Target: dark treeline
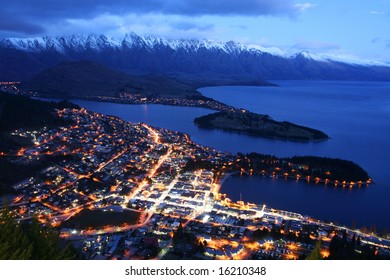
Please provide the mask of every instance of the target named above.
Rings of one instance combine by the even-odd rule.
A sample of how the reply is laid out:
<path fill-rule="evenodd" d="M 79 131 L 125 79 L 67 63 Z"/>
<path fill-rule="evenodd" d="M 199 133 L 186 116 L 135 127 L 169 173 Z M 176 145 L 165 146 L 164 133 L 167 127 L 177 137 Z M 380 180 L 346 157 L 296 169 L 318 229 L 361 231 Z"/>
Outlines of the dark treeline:
<path fill-rule="evenodd" d="M 307 170 L 302 168 L 301 173 L 306 176 L 308 175 L 322 178 L 327 178 L 331 180 L 364 181 L 368 180 L 369 176 L 365 170 L 355 163 L 351 161 L 336 158 L 336 159 L 326 157 L 306 156 L 302 156 L 298 157 L 297 156 L 285 159 L 290 162 L 298 165 L 302 164 L 309 167 Z"/>
<path fill-rule="evenodd" d="M 194 160 L 189 160 L 186 164 L 181 170 L 182 173 L 189 171 L 192 171 L 201 169 L 216 170 L 214 169 L 218 166 L 216 164 L 206 159 L 204 160 L 200 159 L 196 159 Z"/>
<path fill-rule="evenodd" d="M 329 245 L 329 251 L 330 255 L 329 255 L 328 259 L 333 260 L 372 260 L 389 259 L 384 256 L 378 253 L 375 248 L 367 244 L 362 243 L 359 236 L 353 235 L 352 238 L 349 238 L 344 230 L 341 237 L 336 234 L 332 239 Z"/>
<path fill-rule="evenodd" d="M 0 218 L 0 259 L 7 260 L 39 260 L 80 259 L 80 256 L 76 250 L 69 244 L 65 244 L 60 239 L 57 233 L 52 229 L 47 227 L 43 228 L 36 219 L 32 219 L 32 221 L 22 223 L 18 223 L 7 209 L 3 209 Z"/>
<path fill-rule="evenodd" d="M 255 153 L 245 154 L 238 154 L 240 159 L 239 166 L 247 171 L 252 169 L 255 174 L 264 171 L 267 173 L 284 176 L 287 172 L 288 176 L 294 176 L 299 175 L 303 177 L 310 176 L 312 180 L 317 177 L 322 180 L 327 179 L 331 181 L 337 180 L 341 182 L 355 182 L 360 181 L 364 182 L 368 180 L 369 176 L 365 170 L 355 163 L 351 161 L 335 158 L 311 156 L 306 156 L 287 158 L 278 158 L 274 156 Z"/>
<path fill-rule="evenodd" d="M 305 130 L 311 133 L 312 133 L 312 135 L 313 139 L 318 140 L 328 139 L 329 137 L 328 135 L 323 132 L 319 130 L 308 127 L 303 126 L 295 124 L 290 122 L 285 121 L 281 123 L 285 125 L 285 126 L 289 126 L 294 127 L 296 128 Z"/>
<path fill-rule="evenodd" d="M 318 130 L 294 124 L 286 121 L 282 122 L 276 121 L 271 118 L 267 115 L 254 113 L 246 111 L 235 110 L 234 112 L 219 112 L 206 115 L 195 119 L 194 122 L 199 126 L 205 128 L 214 128 L 241 133 L 270 138 L 278 138 L 299 141 L 323 140 L 330 138 L 326 134 Z"/>
<path fill-rule="evenodd" d="M 55 102 L 48 102 L 32 99 L 28 97 L 0 92 L 0 153 L 13 154 L 20 148 L 32 145 L 31 139 L 12 135 L 10 133 L 17 129 L 28 129 L 41 128 L 45 126 L 52 127 L 71 124 L 68 120 L 60 119 L 55 113 L 54 109 L 71 108 L 78 108 L 78 106 L 67 101 Z M 0 195 L 14 192 L 11 186 L 15 183 L 26 178 L 34 175 L 41 170 L 45 168 L 50 164 L 59 160 L 63 160 L 65 158 L 51 157 L 47 157 L 43 158 L 39 161 L 28 163 L 28 169 L 26 164 L 17 160 L 17 158 L 10 156 L 0 156 Z"/>
<path fill-rule="evenodd" d="M 54 109 L 71 108 L 78 108 L 78 106 L 68 101 L 54 102 L 48 102 L 32 99 L 28 97 L 4 93 L 0 91 L 0 132 L 2 132 L 22 128 L 26 129 L 34 127 L 53 126 L 68 124 L 68 121 L 57 117 L 54 113 Z"/>
<path fill-rule="evenodd" d="M 223 117 L 230 120 L 239 119 L 242 123 L 244 126 L 248 126 L 252 124 L 253 122 L 262 121 L 272 121 L 270 117 L 268 115 L 264 115 L 252 113 L 248 112 L 248 113 L 228 112 L 218 112 L 214 113 L 199 117 L 195 119 L 195 123 L 201 126 L 208 127 L 213 127 L 212 122 L 213 121 L 219 117 Z"/>
<path fill-rule="evenodd" d="M 198 252 L 204 252 L 205 247 L 207 246 L 207 242 L 199 242 L 195 235 L 190 232 L 186 231 L 181 223 L 180 223 L 177 229 L 175 230 L 172 238 L 173 248 L 172 254 L 165 257 L 168 259 L 178 259 L 187 258 L 191 257 Z"/>
<path fill-rule="evenodd" d="M 198 159 L 190 160 L 183 169 L 183 171 L 201 169 L 207 169 L 216 171 L 235 172 L 241 172 L 245 174 L 256 175 L 268 175 L 293 178 L 307 179 L 307 176 L 310 176 L 310 181 L 317 181 L 323 182 L 327 179 L 329 183 L 333 183 L 337 180 L 341 185 L 344 180 L 348 184 L 351 182 L 360 182 L 364 183 L 370 179 L 366 171 L 354 162 L 336 158 L 336 159 L 324 157 L 307 156 L 287 158 L 281 158 L 271 155 L 256 153 L 242 154 L 244 153 L 238 153 L 232 162 L 225 162 L 221 161 L 217 163 L 207 159 Z"/>

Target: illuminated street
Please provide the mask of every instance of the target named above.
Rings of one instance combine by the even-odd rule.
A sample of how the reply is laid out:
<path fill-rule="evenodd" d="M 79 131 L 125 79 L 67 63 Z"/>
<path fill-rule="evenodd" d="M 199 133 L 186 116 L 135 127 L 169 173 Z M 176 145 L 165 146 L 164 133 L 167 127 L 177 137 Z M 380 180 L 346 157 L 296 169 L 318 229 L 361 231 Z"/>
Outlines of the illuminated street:
<path fill-rule="evenodd" d="M 389 254 L 390 240 L 317 220 L 299 214 L 241 201 L 232 201 L 219 191 L 225 177 L 235 174 L 256 172 L 251 166 L 251 159 L 238 157 L 193 143 L 188 135 L 160 128 L 154 128 L 146 124 L 132 124 L 118 118 L 90 112 L 84 109 L 64 109 L 57 112 L 60 117 L 73 121 L 72 125 L 55 129 L 44 128 L 36 131 L 14 131 L 15 135 L 27 135 L 33 137 L 35 146 L 22 148 L 13 156 L 27 162 L 46 156 L 58 156 L 63 159 L 48 167 L 39 174 L 15 185 L 14 189 L 20 193 L 10 204 L 12 212 L 22 221 L 37 216 L 40 222 L 50 224 L 60 231 L 61 237 L 76 242 L 87 258 L 123 258 L 127 259 L 172 258 L 177 252 L 190 255 L 198 259 L 297 259 L 309 255 L 317 241 L 321 239 L 321 255 L 326 258 L 329 254 L 329 245 L 333 237 L 342 236 L 348 240 L 359 238 L 361 244 L 369 245 L 382 254 Z M 85 213 L 107 213 L 115 217 L 130 213 L 138 215 L 136 222 L 118 219 L 118 223 L 108 220 L 104 226 L 95 227 L 87 221 L 78 228 L 72 226 Z M 174 241 L 173 237 L 181 225 L 189 241 Z M 272 167 L 270 177 L 283 170 L 279 167 Z M 250 167 L 247 172 L 243 167 L 243 163 Z"/>

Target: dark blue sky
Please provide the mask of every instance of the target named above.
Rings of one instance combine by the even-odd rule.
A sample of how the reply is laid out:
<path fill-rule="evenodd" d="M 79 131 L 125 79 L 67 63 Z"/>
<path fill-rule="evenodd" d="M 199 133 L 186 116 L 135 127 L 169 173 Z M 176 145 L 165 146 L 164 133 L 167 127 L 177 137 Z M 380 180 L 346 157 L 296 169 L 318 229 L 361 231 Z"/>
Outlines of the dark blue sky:
<path fill-rule="evenodd" d="M 233 40 L 248 44 L 258 44 L 275 52 L 290 53 L 303 50 L 351 60 L 364 59 L 390 62 L 390 34 L 388 30 L 390 23 L 390 0 L 315 0 L 306 2 L 297 0 L 142 0 L 68 0 L 64 1 L 48 0 L 11 0 L 3 2 L 0 12 L 0 38 L 9 37 L 32 37 L 46 35 L 62 35 L 94 33 L 117 37 L 129 32 L 133 32 L 143 35 L 154 35 L 177 39 L 183 38 L 210 39 L 218 41 Z"/>

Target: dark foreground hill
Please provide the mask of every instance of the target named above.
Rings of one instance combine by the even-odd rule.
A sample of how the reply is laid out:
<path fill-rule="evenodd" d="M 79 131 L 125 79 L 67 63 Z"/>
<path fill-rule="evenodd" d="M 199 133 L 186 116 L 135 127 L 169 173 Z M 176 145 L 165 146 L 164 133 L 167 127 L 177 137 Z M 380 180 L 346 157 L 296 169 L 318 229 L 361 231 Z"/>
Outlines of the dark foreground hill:
<path fill-rule="evenodd" d="M 115 70 L 96 62 L 88 61 L 77 61 L 75 62 L 63 62 L 55 66 L 45 70 L 21 85 L 23 89 L 33 91 L 45 96 L 76 97 L 81 98 L 85 97 L 104 96 L 116 96 L 121 92 L 135 93 L 147 96 L 182 97 L 199 96 L 202 95 L 189 85 L 169 77 L 155 75 L 131 76 L 125 73 Z"/>
<path fill-rule="evenodd" d="M 58 157 L 53 157 L 40 161 L 27 164 L 16 160 L 16 157 L 2 155 L 13 154 L 22 147 L 33 145 L 31 137 L 24 137 L 11 133 L 18 129 L 31 130 L 44 127 L 56 127 L 69 124 L 69 122 L 59 118 L 54 114 L 54 110 L 58 108 L 75 108 L 78 106 L 66 101 L 58 102 L 46 102 L 32 99 L 27 97 L 8 94 L 0 92 L 0 195 L 14 192 L 12 185 L 21 180 L 30 177 L 54 162 L 62 160 Z"/>

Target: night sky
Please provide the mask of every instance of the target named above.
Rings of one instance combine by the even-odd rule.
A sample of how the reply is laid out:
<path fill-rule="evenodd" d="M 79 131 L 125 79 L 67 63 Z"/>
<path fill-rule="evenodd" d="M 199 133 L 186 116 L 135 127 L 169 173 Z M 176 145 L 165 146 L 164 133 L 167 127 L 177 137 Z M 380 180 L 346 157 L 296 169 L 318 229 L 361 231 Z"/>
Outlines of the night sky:
<path fill-rule="evenodd" d="M 78 34 L 104 34 L 108 36 L 120 37 L 129 32 L 134 32 L 140 35 L 154 35 L 174 39 L 209 39 L 217 41 L 227 41 L 232 40 L 247 44 L 256 44 L 289 54 L 303 50 L 315 53 L 324 53 L 343 58 L 355 58 L 372 60 L 390 63 L 390 0 L 314 0 L 309 2 L 290 0 L 193 0 L 110 0 L 68 0 L 64 1 L 48 0 L 12 0 L 2 3 L 0 11 L 0 38 L 15 37 L 60 36 Z"/>

